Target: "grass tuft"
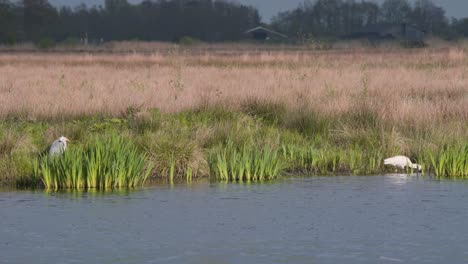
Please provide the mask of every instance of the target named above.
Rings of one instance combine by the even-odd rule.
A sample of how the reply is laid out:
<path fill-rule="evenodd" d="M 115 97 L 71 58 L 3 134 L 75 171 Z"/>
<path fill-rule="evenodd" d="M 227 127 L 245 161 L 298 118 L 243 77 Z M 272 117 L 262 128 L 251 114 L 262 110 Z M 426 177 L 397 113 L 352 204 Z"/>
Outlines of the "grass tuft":
<path fill-rule="evenodd" d="M 430 159 L 430 165 L 436 176 L 441 177 L 457 178 L 468 179 L 468 144 L 458 146 L 448 146 L 444 148 L 438 152 L 429 152 L 428 155 Z"/>
<path fill-rule="evenodd" d="M 283 163 L 278 150 L 265 146 L 261 147 L 248 145 L 236 146 L 232 140 L 228 140 L 226 144 L 220 145 L 213 149 L 210 154 L 209 163 L 211 171 L 211 175 L 217 180 L 232 181 L 254 181 L 271 180 L 277 178 L 283 170 Z"/>
<path fill-rule="evenodd" d="M 61 156 L 49 156 L 45 155 L 40 157 L 34 161 L 33 168 L 32 178 L 41 180 L 45 187 L 50 189 L 69 188 L 73 189 L 92 188 L 106 189 L 110 188 L 131 187 L 135 187 L 144 183 L 149 176 L 152 170 L 152 163 L 146 163 L 146 155 L 140 153 L 136 147 L 124 137 L 114 135 L 107 137 L 95 137 L 91 139 L 89 143 L 82 147 L 69 147 Z"/>

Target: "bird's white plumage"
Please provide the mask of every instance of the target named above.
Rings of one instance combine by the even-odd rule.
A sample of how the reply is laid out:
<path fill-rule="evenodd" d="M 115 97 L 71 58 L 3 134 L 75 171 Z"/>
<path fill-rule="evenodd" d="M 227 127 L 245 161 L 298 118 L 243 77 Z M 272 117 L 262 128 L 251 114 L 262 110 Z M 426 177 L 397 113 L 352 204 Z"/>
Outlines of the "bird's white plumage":
<path fill-rule="evenodd" d="M 63 136 L 61 136 L 61 137 L 53 142 L 51 146 L 49 151 L 49 155 L 53 156 L 62 154 L 66 149 L 67 147 L 67 142 L 70 140 Z"/>
<path fill-rule="evenodd" d="M 422 168 L 421 165 L 413 163 L 411 161 L 408 157 L 404 156 L 393 156 L 395 157 L 388 158 L 384 160 L 384 164 L 386 165 L 390 165 L 404 169 L 407 167 L 419 170 L 420 172 Z"/>

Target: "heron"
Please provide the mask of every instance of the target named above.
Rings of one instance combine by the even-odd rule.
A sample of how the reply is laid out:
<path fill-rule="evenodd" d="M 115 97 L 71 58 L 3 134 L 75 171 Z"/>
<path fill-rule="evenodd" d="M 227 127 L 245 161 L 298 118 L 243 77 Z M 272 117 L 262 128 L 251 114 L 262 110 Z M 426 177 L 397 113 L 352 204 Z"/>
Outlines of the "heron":
<path fill-rule="evenodd" d="M 62 154 L 66 149 L 67 147 L 67 142 L 71 141 L 67 138 L 63 136 L 61 136 L 61 137 L 53 142 L 51 146 L 49 151 L 49 155 L 54 156 Z"/>
<path fill-rule="evenodd" d="M 404 169 L 408 167 L 413 169 L 417 169 L 418 171 L 422 171 L 422 166 L 418 164 L 414 163 L 411 162 L 410 158 L 409 158 L 405 156 L 393 156 L 395 157 L 388 158 L 384 160 L 384 164 L 386 165 L 390 165 Z"/>

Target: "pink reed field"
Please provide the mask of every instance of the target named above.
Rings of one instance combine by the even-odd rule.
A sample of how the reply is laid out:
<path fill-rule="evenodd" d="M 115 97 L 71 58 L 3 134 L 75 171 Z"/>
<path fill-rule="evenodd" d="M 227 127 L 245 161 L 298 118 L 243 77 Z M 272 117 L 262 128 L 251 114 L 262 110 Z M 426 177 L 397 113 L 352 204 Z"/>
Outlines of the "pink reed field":
<path fill-rule="evenodd" d="M 352 110 L 365 104 L 385 120 L 400 122 L 427 123 L 468 120 L 468 57 L 463 49 L 447 49 L 443 50 L 411 50 L 367 52 L 363 51 L 329 52 L 280 51 L 250 52 L 245 51 L 234 53 L 214 54 L 210 53 L 192 54 L 185 52 L 123 55 L 22 53 L 0 55 L 0 114 L 4 117 L 18 112 L 32 119 L 44 117 L 102 114 L 118 115 L 130 106 L 146 108 L 158 108 L 165 112 L 174 112 L 209 105 L 221 105 L 236 110 L 244 101 L 252 98 L 284 104 L 289 108 L 306 107 L 326 115 L 335 115 Z"/>

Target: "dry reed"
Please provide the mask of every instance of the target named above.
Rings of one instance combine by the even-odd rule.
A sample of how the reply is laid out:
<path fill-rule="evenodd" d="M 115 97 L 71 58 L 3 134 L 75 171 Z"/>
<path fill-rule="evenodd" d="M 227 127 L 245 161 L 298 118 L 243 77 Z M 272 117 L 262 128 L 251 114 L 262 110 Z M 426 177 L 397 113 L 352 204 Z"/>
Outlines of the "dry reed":
<path fill-rule="evenodd" d="M 114 116 L 121 115 L 128 107 L 149 108 L 158 108 L 165 112 L 175 112 L 201 106 L 222 104 L 232 109 L 239 109 L 246 100 L 253 98 L 282 103 L 292 109 L 306 105 L 317 113 L 327 115 L 339 115 L 364 106 L 377 114 L 381 119 L 393 122 L 431 125 L 435 123 L 468 123 L 468 59 L 463 49 L 452 48 L 438 50 L 348 51 L 311 52 L 283 50 L 273 51 L 234 51 L 222 53 L 214 53 L 209 51 L 193 53 L 176 50 L 171 53 L 129 54 L 123 55 L 101 54 L 34 53 L 0 54 L 0 117 L 5 118 L 12 115 L 19 115 L 31 119 L 95 114 L 99 113 Z"/>

